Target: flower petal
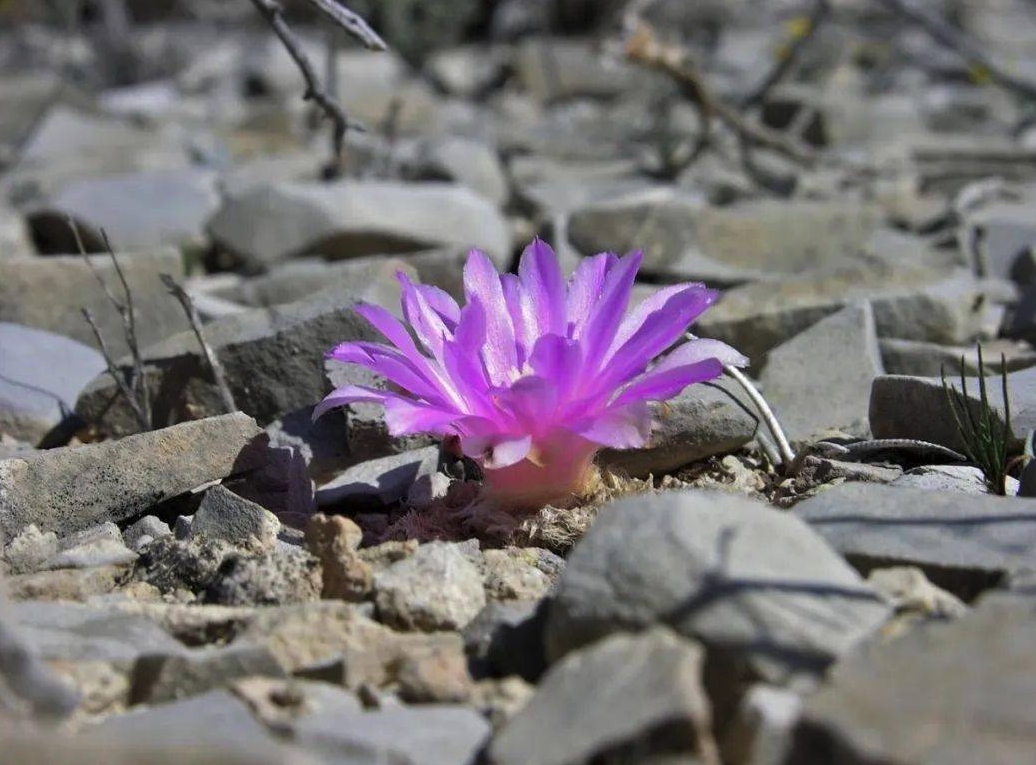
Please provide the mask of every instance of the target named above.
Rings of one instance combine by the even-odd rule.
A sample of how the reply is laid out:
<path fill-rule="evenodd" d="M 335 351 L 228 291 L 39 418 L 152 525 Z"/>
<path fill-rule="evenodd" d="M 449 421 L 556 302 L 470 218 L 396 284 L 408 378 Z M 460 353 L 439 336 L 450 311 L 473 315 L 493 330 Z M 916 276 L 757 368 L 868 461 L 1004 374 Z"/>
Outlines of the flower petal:
<path fill-rule="evenodd" d="M 477 436 L 462 438 L 462 449 L 466 455 L 479 460 L 484 468 L 491 470 L 503 468 L 517 463 L 526 458 L 532 448 L 533 438 L 529 435 L 511 437 L 495 440 L 491 438 Z"/>
<path fill-rule="evenodd" d="M 698 283 L 687 283 L 664 287 L 643 300 L 623 319 L 607 353 L 604 360 L 605 366 L 615 353 L 621 347 L 639 330 L 650 315 L 664 308 L 671 298 L 684 292 L 700 294 L 700 308 L 699 315 L 714 302 L 718 295 L 717 291 L 709 290 L 702 284 Z M 688 323 L 698 317 L 694 316 Z"/>
<path fill-rule="evenodd" d="M 520 370 L 528 358 L 532 347 L 536 340 L 536 334 L 535 327 L 526 324 L 522 306 L 522 288 L 519 278 L 513 274 L 506 273 L 501 275 L 501 283 L 506 305 L 510 316 L 515 337 L 516 353 L 516 365 Z"/>
<path fill-rule="evenodd" d="M 696 338 L 688 341 L 671 351 L 657 362 L 652 371 L 658 372 L 677 367 L 690 365 L 711 358 L 717 359 L 720 363 L 738 367 L 748 366 L 749 360 L 743 355 L 727 344 L 717 340 Z"/>
<path fill-rule="evenodd" d="M 474 297 L 480 301 L 485 311 L 487 336 L 482 353 L 490 379 L 496 385 L 502 385 L 510 381 L 517 371 L 517 357 L 514 332 L 504 295 L 500 277 L 492 263 L 485 254 L 477 250 L 472 250 L 464 268 L 465 293 L 469 303 Z"/>
<path fill-rule="evenodd" d="M 653 370 L 635 379 L 621 391 L 612 403 L 612 406 L 621 406 L 638 401 L 650 400 L 661 401 L 670 399 L 692 384 L 720 377 L 723 371 L 722 363 L 717 358 L 709 358 L 692 364 L 668 368 L 661 371 Z"/>
<path fill-rule="evenodd" d="M 576 338 L 580 337 L 582 329 L 590 314 L 592 308 L 600 298 L 607 274 L 619 259 L 611 253 L 602 253 L 592 257 L 584 258 L 578 265 L 569 282 L 567 300 L 567 323 L 566 332 L 567 336 Z"/>
<path fill-rule="evenodd" d="M 314 421 L 329 410 L 357 402 L 383 403 L 389 396 L 394 395 L 389 392 L 363 386 L 347 385 L 336 389 L 315 406 L 312 415 Z"/>
<path fill-rule="evenodd" d="M 562 335 L 567 331 L 566 293 L 565 282 L 556 254 L 545 242 L 537 238 L 524 250 L 519 263 L 518 272 L 522 287 L 522 309 L 525 322 L 536 326 L 535 336 L 551 333 Z"/>
<path fill-rule="evenodd" d="M 423 346 L 441 363 L 442 359 L 442 348 L 444 340 L 452 335 L 452 331 L 446 324 L 440 314 L 431 307 L 422 292 L 418 290 L 404 273 L 400 272 L 396 274 L 402 289 L 402 305 L 404 317 L 414 330 Z"/>
<path fill-rule="evenodd" d="M 452 296 L 443 290 L 433 285 L 415 284 L 415 288 L 422 296 L 427 304 L 436 312 L 451 331 L 459 321 L 460 315 L 460 308 Z"/>
<path fill-rule="evenodd" d="M 439 388 L 425 377 L 422 373 L 401 351 L 386 345 L 360 341 L 342 343 L 327 354 L 328 358 L 344 363 L 358 365 L 373 371 L 416 396 L 421 397 L 438 404 L 444 403 L 444 399 Z"/>
<path fill-rule="evenodd" d="M 610 347 L 628 303 L 637 271 L 642 260 L 642 253 L 638 251 L 629 254 L 622 258 L 608 271 L 599 300 L 594 304 L 578 338 L 583 343 L 584 361 L 583 370 L 586 377 L 590 380 L 599 368 L 606 350 Z"/>
<path fill-rule="evenodd" d="M 582 364 L 582 351 L 578 342 L 555 334 L 549 334 L 542 337 L 537 341 L 530 358 L 530 365 L 537 376 L 553 381 L 558 401 L 564 401 L 578 377 Z"/>
<path fill-rule="evenodd" d="M 498 409 L 509 421 L 514 429 L 527 433 L 538 434 L 552 423 L 557 404 L 557 390 L 553 381 L 533 375 L 516 380 L 511 386 L 494 391 L 492 397 Z"/>
<path fill-rule="evenodd" d="M 391 436 L 400 436 L 421 433 L 430 433 L 441 436 L 445 434 L 449 425 L 456 416 L 456 412 L 408 400 L 400 396 L 387 397 L 384 401 L 386 425 Z"/>
<path fill-rule="evenodd" d="M 589 441 L 606 446 L 622 449 L 643 447 L 650 435 L 652 423 L 651 413 L 646 403 L 639 402 L 611 408 L 601 413 L 588 417 L 574 425 L 571 430 Z"/>

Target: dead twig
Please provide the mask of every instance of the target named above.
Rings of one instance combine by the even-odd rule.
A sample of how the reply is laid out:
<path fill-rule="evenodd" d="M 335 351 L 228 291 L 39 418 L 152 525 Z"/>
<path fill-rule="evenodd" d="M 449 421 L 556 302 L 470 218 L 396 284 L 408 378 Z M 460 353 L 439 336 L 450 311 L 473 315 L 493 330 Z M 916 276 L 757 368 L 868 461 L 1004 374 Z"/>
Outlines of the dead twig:
<path fill-rule="evenodd" d="M 686 97 L 697 106 L 705 124 L 709 123 L 713 117 L 725 123 L 741 141 L 748 145 L 769 149 L 803 166 L 810 167 L 819 162 L 817 154 L 805 146 L 744 116 L 738 109 L 718 99 L 707 87 L 698 68 L 687 51 L 680 47 L 667 45 L 659 41 L 652 27 L 641 19 L 632 19 L 633 31 L 626 42 L 626 56 L 631 62 L 659 70 L 668 75 L 681 86 Z"/>
<path fill-rule="evenodd" d="M 784 79 L 798 61 L 802 52 L 830 13 L 830 0 L 816 0 L 809 15 L 804 21 L 804 29 L 796 35 L 779 56 L 776 64 L 754 90 L 741 100 L 740 105 L 744 108 L 762 103 L 771 90 Z"/>
<path fill-rule="evenodd" d="M 90 312 L 84 308 L 83 314 L 93 331 L 106 361 L 108 368 L 126 399 L 143 431 L 151 430 L 152 425 L 147 382 L 136 330 L 136 313 L 131 290 L 105 230 L 100 228 L 100 233 L 124 293 L 124 299 L 120 300 L 115 296 L 87 253 L 77 225 L 70 216 L 68 222 L 78 249 L 84 261 L 122 321 L 124 336 L 131 355 L 132 363 L 129 382 L 118 371 L 114 360 L 110 355 L 103 337 Z"/>
<path fill-rule="evenodd" d="M 304 51 L 300 42 L 283 17 L 283 7 L 278 0 L 251 0 L 254 7 L 262 15 L 294 61 L 303 76 L 306 88 L 302 99 L 314 102 L 333 123 L 333 157 L 325 171 L 325 176 L 334 177 L 340 174 L 342 149 L 346 132 L 350 129 L 364 131 L 363 125 L 350 119 L 338 101 L 324 90 L 316 74 L 314 66 Z M 335 0 L 310 0 L 308 1 L 371 50 L 386 50 L 386 44 L 361 18 L 341 5 Z"/>
<path fill-rule="evenodd" d="M 775 415 L 763 396 L 747 377 L 739 369 L 728 364 L 723 364 L 724 372 L 735 380 L 742 388 L 759 411 L 760 416 L 774 438 L 782 463 L 781 468 L 786 471 L 790 469 L 795 461 L 795 455 L 786 436 Z"/>
<path fill-rule="evenodd" d="M 982 74 L 995 83 L 1030 100 L 1036 100 L 1036 83 L 1011 73 L 980 46 L 965 35 L 962 31 L 943 19 L 924 10 L 920 4 L 906 0 L 877 0 L 883 6 L 923 29 L 938 43 L 956 53 L 969 64 L 980 68 Z"/>
<path fill-rule="evenodd" d="M 169 292 L 179 301 L 195 334 L 218 389 L 227 413 L 237 412 L 237 407 L 227 381 L 225 372 L 221 362 L 205 338 L 202 328 L 202 323 L 193 301 L 184 289 L 169 274 L 161 274 L 160 279 Z"/>

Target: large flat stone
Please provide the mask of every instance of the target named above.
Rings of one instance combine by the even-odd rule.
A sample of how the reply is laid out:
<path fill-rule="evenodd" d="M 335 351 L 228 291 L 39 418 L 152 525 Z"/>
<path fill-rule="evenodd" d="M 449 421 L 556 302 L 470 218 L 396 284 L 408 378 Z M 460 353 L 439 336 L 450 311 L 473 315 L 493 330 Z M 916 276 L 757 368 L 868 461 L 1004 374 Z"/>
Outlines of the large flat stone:
<path fill-rule="evenodd" d="M 200 485 L 261 466 L 263 458 L 256 441 L 261 432 L 254 420 L 240 412 L 102 443 L 43 451 L 25 458 L 13 458 L 0 462 L 0 529 L 9 540 L 31 522 L 41 530 L 67 534 L 107 521 L 121 521 L 137 516 L 163 500 L 182 494 Z"/>
<path fill-rule="evenodd" d="M 960 451 L 963 447 L 963 441 L 940 378 L 888 375 L 875 378 L 868 407 L 871 430 L 876 438 L 908 438 L 934 442 Z M 1008 374 L 1008 387 L 1014 440 L 1023 438 L 1028 431 L 1036 428 L 1036 367 Z M 1003 425 L 1004 407 L 1001 377 L 987 371 L 987 394 L 998 424 Z M 976 416 L 980 411 L 980 391 L 978 377 L 966 378 L 970 411 Z M 947 382 L 960 392 L 960 378 L 947 371 Z"/>
<path fill-rule="evenodd" d="M 716 656 L 734 657 L 740 667 L 771 682 L 786 682 L 798 677 L 812 677 L 884 622 L 888 611 L 876 594 L 813 530 L 794 517 L 737 496 L 710 492 L 688 491 L 626 499 L 605 508 L 571 554 L 550 607 L 545 641 L 549 658 L 554 659 L 609 634 L 663 623 L 702 642 Z"/>
<path fill-rule="evenodd" d="M 1036 746 L 1036 712 L 1030 702 L 1036 692 L 1036 668 L 1032 656 L 1032 635 L 1036 627 L 1036 605 L 1030 598 L 1000 597 L 984 601 L 971 613 L 951 623 L 932 623 L 886 645 L 875 645 L 835 667 L 827 686 L 806 701 L 789 756 L 782 762 L 799 765 L 827 762 L 843 765 L 919 765 L 924 762 L 945 765 L 971 765 L 975 763 L 1016 763 L 1029 761 Z"/>
<path fill-rule="evenodd" d="M 1036 501 L 901 487 L 856 483 L 834 487 L 796 506 L 793 511 L 861 571 L 892 565 L 914 565 L 920 567 L 932 582 L 968 600 L 1012 571 L 1036 567 Z"/>
<path fill-rule="evenodd" d="M 872 381 L 883 371 L 875 331 L 873 313 L 868 303 L 848 307 L 821 320 L 800 334 L 769 352 L 766 365 L 759 379 L 763 391 L 790 440 L 805 439 L 825 429 L 836 429 L 861 435 L 869 434 L 868 410 Z"/>
<path fill-rule="evenodd" d="M 377 254 L 413 252 L 439 246 L 479 247 L 503 265 L 509 259 L 511 243 L 506 223 L 495 207 L 466 187 L 437 183 L 403 185 L 398 183 L 341 181 L 333 184 L 284 184 L 253 190 L 227 200 L 210 223 L 209 232 L 218 245 L 254 268 L 265 268 L 277 262 L 304 255 L 319 255 L 335 259 Z"/>
<path fill-rule="evenodd" d="M 90 310 L 113 354 L 117 357 L 128 353 L 122 321 L 81 256 L 65 256 L 0 259 L 0 320 L 42 329 L 72 338 L 92 347 L 97 347 L 95 338 L 79 309 L 86 308 Z M 189 328 L 183 310 L 162 284 L 159 277 L 164 273 L 177 278 L 184 272 L 180 253 L 172 248 L 119 254 L 118 258 L 133 296 L 137 319 L 137 336 L 141 349 Z M 115 296 L 123 299 L 123 292 L 109 255 L 93 255 L 90 260 Z"/>
<path fill-rule="evenodd" d="M 850 304 L 868 301 L 872 304 L 878 336 L 923 340 L 949 344 L 969 342 L 983 330 L 984 312 L 979 309 L 981 290 L 979 283 L 967 272 L 937 270 L 875 263 L 865 267 L 851 267 L 787 277 L 771 282 L 744 285 L 726 291 L 718 302 L 696 322 L 697 334 L 726 341 L 753 360 L 825 317 Z"/>

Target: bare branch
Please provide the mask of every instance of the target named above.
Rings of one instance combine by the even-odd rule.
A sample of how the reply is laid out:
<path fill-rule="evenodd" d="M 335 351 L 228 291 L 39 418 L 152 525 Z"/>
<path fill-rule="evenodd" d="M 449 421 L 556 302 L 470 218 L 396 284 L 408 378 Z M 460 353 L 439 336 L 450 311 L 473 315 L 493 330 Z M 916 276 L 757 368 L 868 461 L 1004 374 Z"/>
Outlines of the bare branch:
<path fill-rule="evenodd" d="M 120 392 L 126 400 L 143 431 L 149 431 L 151 427 L 150 418 L 146 410 L 142 408 L 135 395 L 114 362 L 106 343 L 89 309 L 83 307 L 82 313 L 93 332 L 107 366 L 107 371 L 115 382 Z"/>
<path fill-rule="evenodd" d="M 758 409 L 761 417 L 774 438 L 782 460 L 782 468 L 786 470 L 790 469 L 795 460 L 795 455 L 775 415 L 763 396 L 747 377 L 738 369 L 728 364 L 723 364 L 724 372 L 735 380 L 742 388 Z"/>
<path fill-rule="evenodd" d="M 333 123 L 332 145 L 334 155 L 324 174 L 330 177 L 335 177 L 340 174 L 343 142 L 347 130 L 365 131 L 365 127 L 361 123 L 351 120 L 336 98 L 328 94 L 319 82 L 314 66 L 302 48 L 300 42 L 284 19 L 282 6 L 278 0 L 251 0 L 254 6 L 268 23 L 298 67 L 305 82 L 304 100 L 314 102 Z M 385 50 L 387 46 L 381 38 L 358 16 L 333 0 L 308 0 L 354 37 L 372 50 Z"/>
<path fill-rule="evenodd" d="M 662 71 L 681 85 L 687 98 L 698 105 L 703 116 L 719 118 L 746 144 L 769 149 L 804 166 L 812 166 L 818 162 L 818 155 L 807 147 L 783 134 L 747 119 L 735 108 L 715 97 L 707 87 L 698 69 L 687 52 L 679 47 L 666 45 L 660 42 L 649 24 L 639 19 L 635 21 L 635 32 L 627 39 L 626 54 L 629 61 Z"/>
<path fill-rule="evenodd" d="M 971 40 L 961 31 L 941 18 L 930 14 L 917 3 L 906 0 L 877 0 L 885 7 L 924 29 L 935 41 L 955 52 L 970 64 L 978 65 L 991 80 L 1006 89 L 1032 100 L 1036 100 L 1036 83 L 1011 73 L 986 52 L 982 47 Z"/>
<path fill-rule="evenodd" d="M 802 52 L 830 13 L 830 0 L 815 0 L 813 8 L 805 22 L 806 26 L 804 32 L 796 37 L 784 52 L 776 64 L 758 86 L 741 101 L 741 107 L 748 107 L 761 103 L 772 89 L 789 73 L 798 60 Z"/>
<path fill-rule="evenodd" d="M 160 278 L 167 289 L 181 304 L 198 341 L 220 393 L 225 408 L 228 414 L 237 411 L 237 407 L 226 379 L 225 372 L 220 361 L 206 340 L 202 328 L 202 323 L 195 306 L 192 300 L 185 290 L 168 274 L 161 274 Z"/>
<path fill-rule="evenodd" d="M 385 51 L 388 47 L 384 41 L 368 24 L 362 17 L 343 6 L 335 0 L 308 0 L 309 3 L 318 9 L 362 44 L 369 50 L 380 51 Z"/>
<path fill-rule="evenodd" d="M 126 342 L 133 361 L 129 385 L 125 386 L 125 380 L 114 371 L 114 362 L 109 356 L 105 342 L 90 313 L 83 308 L 84 315 L 92 328 L 112 373 L 145 432 L 151 429 L 150 400 L 143 360 L 136 332 L 136 314 L 131 290 L 105 231 L 101 228 L 100 233 L 124 292 L 125 302 L 121 302 L 113 293 L 87 253 L 77 225 L 73 218 L 69 216 L 68 221 L 81 256 L 121 319 Z"/>

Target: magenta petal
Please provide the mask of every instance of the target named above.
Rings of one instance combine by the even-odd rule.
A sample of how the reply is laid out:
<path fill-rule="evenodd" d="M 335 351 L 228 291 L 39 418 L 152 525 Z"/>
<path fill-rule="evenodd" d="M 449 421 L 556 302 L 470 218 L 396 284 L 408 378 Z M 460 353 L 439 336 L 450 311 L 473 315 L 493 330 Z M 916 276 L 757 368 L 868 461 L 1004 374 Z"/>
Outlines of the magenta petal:
<path fill-rule="evenodd" d="M 735 367 L 743 367 L 748 366 L 749 362 L 747 358 L 730 346 L 718 340 L 704 339 L 692 339 L 671 351 L 657 362 L 652 371 L 658 372 L 677 367 L 690 365 L 711 358 L 717 359 L 721 364 L 728 364 Z"/>
<path fill-rule="evenodd" d="M 389 433 L 393 436 L 399 436 L 420 433 L 445 434 L 451 421 L 457 416 L 456 412 L 409 401 L 401 397 L 389 397 L 384 402 L 386 423 Z"/>
<path fill-rule="evenodd" d="M 557 398 L 562 401 L 566 399 L 579 375 L 582 364 L 582 351 L 578 342 L 558 335 L 549 334 L 539 338 L 530 358 L 530 365 L 537 376 L 554 381 Z"/>
<path fill-rule="evenodd" d="M 617 407 L 612 407 L 596 415 L 586 418 L 572 427 L 573 432 L 590 441 L 605 446 L 622 449 L 643 447 L 650 435 L 652 422 L 650 410 L 645 403 L 639 402 Z"/>
<path fill-rule="evenodd" d="M 470 410 L 484 414 L 492 410 L 487 394 L 490 385 L 480 352 L 485 342 L 486 332 L 485 313 L 478 299 L 474 299 L 462 309 L 454 339 L 444 343 L 444 366 L 458 393 L 464 400 Z"/>
<path fill-rule="evenodd" d="M 530 355 L 531 349 L 536 340 L 536 329 L 531 323 L 527 323 L 523 311 L 522 286 L 517 276 L 513 274 L 502 274 L 500 278 L 507 308 L 510 316 L 515 337 L 516 353 L 516 367 L 521 368 Z"/>
<path fill-rule="evenodd" d="M 311 416 L 314 421 L 329 410 L 357 402 L 384 403 L 391 393 L 363 386 L 347 385 L 336 389 L 315 406 Z"/>
<path fill-rule="evenodd" d="M 554 382 L 537 376 L 526 376 L 516 381 L 508 388 L 503 388 L 493 393 L 493 397 L 500 411 L 508 417 L 513 426 L 525 432 L 538 434 L 552 422 L 557 404 L 557 390 Z"/>
<path fill-rule="evenodd" d="M 545 242 L 537 238 L 525 250 L 521 256 L 518 271 L 522 287 L 523 313 L 530 316 L 536 329 L 536 336 L 550 333 L 564 335 L 567 328 L 566 291 L 564 278 L 556 254 Z"/>
<path fill-rule="evenodd" d="M 584 374 L 591 376 L 599 369 L 605 353 L 614 338 L 628 303 L 637 271 L 642 259 L 642 253 L 638 251 L 629 254 L 621 259 L 608 271 L 600 298 L 594 305 L 579 337 L 584 347 Z"/>
<path fill-rule="evenodd" d="M 652 371 L 640 376 L 624 388 L 611 405 L 622 406 L 636 401 L 649 400 L 662 401 L 674 397 L 690 385 L 719 377 L 723 371 L 722 363 L 718 359 L 709 358 L 690 365 L 675 367 L 660 371 Z"/>
<path fill-rule="evenodd" d="M 599 392 L 618 385 L 644 370 L 649 362 L 659 353 L 665 350 L 681 337 L 691 320 L 699 315 L 713 298 L 711 294 L 696 290 L 687 290 L 670 297 L 662 308 L 650 314 L 628 341 L 615 351 L 609 362 L 595 382 L 594 390 Z"/>
<path fill-rule="evenodd" d="M 399 350 L 382 344 L 363 342 L 347 342 L 341 344 L 328 353 L 328 358 L 342 362 L 362 366 L 371 370 L 411 393 L 437 403 L 443 403 L 441 391 L 423 375 L 421 371 Z"/>
<path fill-rule="evenodd" d="M 424 296 L 403 272 L 397 274 L 402 290 L 402 306 L 405 319 L 413 328 L 418 338 L 427 350 L 441 363 L 443 341 L 453 333 L 443 319 L 428 303 Z"/>
<path fill-rule="evenodd" d="M 476 437 L 462 438 L 462 448 L 467 456 L 478 459 L 484 468 L 491 470 L 495 470 L 513 465 L 525 459 L 531 450 L 533 441 L 531 436 L 526 435 L 495 440 L 488 437 Z"/>
<path fill-rule="evenodd" d="M 603 362 L 607 364 L 611 356 L 639 330 L 650 315 L 664 308 L 671 298 L 682 293 L 697 294 L 701 295 L 699 304 L 700 308 L 699 314 L 712 304 L 718 295 L 715 291 L 706 289 L 703 284 L 693 283 L 668 286 L 657 291 L 639 303 L 623 320 Z M 687 322 L 693 321 L 698 316 L 696 315 Z"/>
<path fill-rule="evenodd" d="M 415 289 L 421 294 L 428 306 L 437 313 L 451 331 L 458 322 L 460 317 L 460 309 L 453 297 L 443 290 L 432 285 L 414 284 Z"/>
<path fill-rule="evenodd" d="M 492 263 L 485 254 L 477 250 L 472 250 L 464 269 L 465 290 L 468 300 L 477 299 L 482 305 L 486 313 L 487 338 L 482 353 L 490 379 L 496 386 L 509 382 L 517 368 L 517 358 L 514 332 L 504 296 L 500 277 Z"/>
<path fill-rule="evenodd" d="M 606 276 L 610 268 L 619 260 L 614 254 L 602 253 L 592 257 L 584 258 L 578 265 L 569 282 L 567 300 L 567 323 L 566 332 L 567 336 L 576 338 L 580 337 L 582 329 L 590 314 L 592 308 L 600 298 L 603 290 Z"/>

